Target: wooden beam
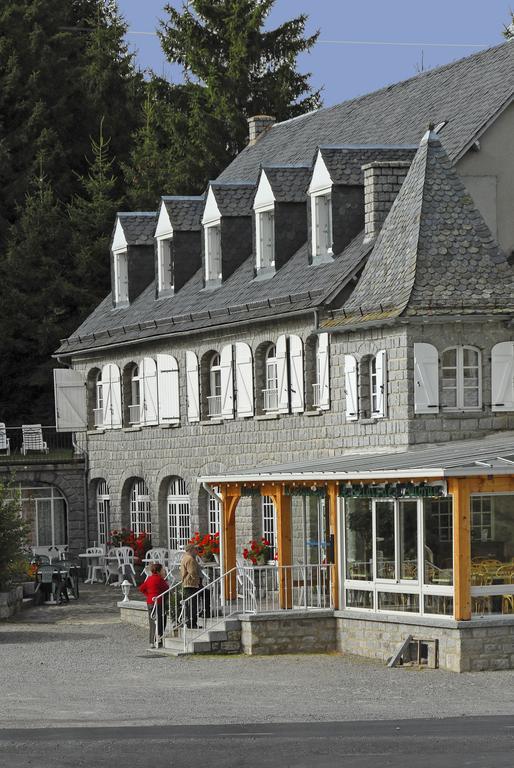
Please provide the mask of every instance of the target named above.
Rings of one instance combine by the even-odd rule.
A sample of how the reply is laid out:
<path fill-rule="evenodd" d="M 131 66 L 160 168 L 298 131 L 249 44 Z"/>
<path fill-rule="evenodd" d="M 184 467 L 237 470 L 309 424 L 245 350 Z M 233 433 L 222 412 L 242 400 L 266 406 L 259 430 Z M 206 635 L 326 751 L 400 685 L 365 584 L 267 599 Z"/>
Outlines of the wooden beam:
<path fill-rule="evenodd" d="M 224 574 L 232 571 L 236 566 L 236 516 L 235 516 L 237 505 L 240 499 L 240 488 L 229 487 L 224 485 L 220 489 L 223 499 L 223 559 Z M 225 582 L 225 600 L 232 600 L 236 598 L 237 590 L 237 584 L 235 571 L 226 577 Z"/>
<path fill-rule="evenodd" d="M 448 490 L 453 498 L 453 551 L 454 583 L 454 619 L 459 620 L 471 620 L 471 557 L 470 492 L 471 482 L 466 478 L 448 478 Z"/>
<path fill-rule="evenodd" d="M 331 580 L 332 600 L 332 605 L 334 609 L 339 609 L 339 560 L 340 556 L 339 549 L 338 520 L 338 516 L 337 512 L 338 506 L 338 483 L 331 480 L 328 484 L 328 491 L 327 491 L 329 507 L 330 535 L 333 539 L 333 565 L 331 566 L 332 576 Z"/>

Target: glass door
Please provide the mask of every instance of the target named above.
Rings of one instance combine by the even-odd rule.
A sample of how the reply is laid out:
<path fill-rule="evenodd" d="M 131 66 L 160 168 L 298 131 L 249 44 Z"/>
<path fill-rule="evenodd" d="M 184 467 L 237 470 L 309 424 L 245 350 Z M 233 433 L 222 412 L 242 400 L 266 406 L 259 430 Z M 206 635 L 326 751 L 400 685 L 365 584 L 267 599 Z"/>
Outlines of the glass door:
<path fill-rule="evenodd" d="M 375 578 L 378 580 L 389 580 L 396 581 L 397 577 L 395 543 L 395 505 L 393 501 L 376 501 L 374 504 L 374 531 L 375 555 L 374 559 L 376 566 L 376 571 Z"/>

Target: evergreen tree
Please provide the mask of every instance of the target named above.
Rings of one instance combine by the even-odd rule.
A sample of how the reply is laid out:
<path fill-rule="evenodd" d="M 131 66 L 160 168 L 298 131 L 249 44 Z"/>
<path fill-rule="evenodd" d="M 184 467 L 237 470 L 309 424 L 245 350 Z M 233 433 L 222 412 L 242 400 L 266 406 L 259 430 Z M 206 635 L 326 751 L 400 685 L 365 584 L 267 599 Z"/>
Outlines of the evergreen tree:
<path fill-rule="evenodd" d="M 91 156 L 88 172 L 79 178 L 82 189 L 80 194 L 76 194 L 67 208 L 71 227 L 71 238 L 74 261 L 78 308 L 81 318 L 93 309 L 99 298 L 104 296 L 108 289 L 110 273 L 109 245 L 115 213 L 121 208 L 121 199 L 115 194 L 119 183 L 113 169 L 115 159 L 111 156 L 109 151 L 111 140 L 104 137 L 104 118 L 101 118 L 98 139 L 91 138 Z"/>
<path fill-rule="evenodd" d="M 187 189 L 198 187 L 200 177 L 203 184 L 223 168 L 247 143 L 247 117 L 259 114 L 271 114 L 279 120 L 285 120 L 320 106 L 320 93 L 313 91 L 309 83 L 310 74 L 301 74 L 296 70 L 298 54 L 308 51 L 316 41 L 318 33 L 305 38 L 306 15 L 301 15 L 272 30 L 264 30 L 264 24 L 276 0 L 191 0 L 179 11 L 169 5 L 164 6 L 169 18 L 161 23 L 160 37 L 163 49 L 169 60 L 182 66 L 187 81 L 190 85 L 185 134 L 189 151 L 181 156 L 181 178 L 191 181 Z M 173 118 L 170 133 L 185 133 L 176 129 Z M 178 123 L 184 128 L 182 115 Z"/>
<path fill-rule="evenodd" d="M 73 330 L 77 319 L 76 290 L 73 265 L 70 261 L 70 239 L 67 218 L 49 180 L 41 172 L 32 182 L 23 205 L 19 210 L 17 220 L 10 230 L 5 258 L 0 267 L 0 336 L 2 340 L 2 354 L 0 358 L 0 371 L 2 412 L 11 425 L 18 419 L 53 423 L 53 409 L 51 395 L 53 361 L 51 356 L 59 344 L 59 339 Z"/>

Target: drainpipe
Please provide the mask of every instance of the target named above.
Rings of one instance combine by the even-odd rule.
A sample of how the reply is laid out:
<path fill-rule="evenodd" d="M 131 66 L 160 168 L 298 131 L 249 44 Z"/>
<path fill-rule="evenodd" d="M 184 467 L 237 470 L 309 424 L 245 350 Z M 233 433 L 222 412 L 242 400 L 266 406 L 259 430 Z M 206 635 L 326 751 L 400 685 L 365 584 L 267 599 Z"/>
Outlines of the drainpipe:
<path fill-rule="evenodd" d="M 220 535 L 219 539 L 220 549 L 220 555 L 221 575 L 225 574 L 224 573 L 224 503 L 223 498 L 216 493 L 207 482 L 202 482 L 202 487 L 210 497 L 216 500 L 221 506 L 222 512 L 222 516 L 220 519 Z M 225 580 L 221 578 L 221 606 L 225 607 Z"/>

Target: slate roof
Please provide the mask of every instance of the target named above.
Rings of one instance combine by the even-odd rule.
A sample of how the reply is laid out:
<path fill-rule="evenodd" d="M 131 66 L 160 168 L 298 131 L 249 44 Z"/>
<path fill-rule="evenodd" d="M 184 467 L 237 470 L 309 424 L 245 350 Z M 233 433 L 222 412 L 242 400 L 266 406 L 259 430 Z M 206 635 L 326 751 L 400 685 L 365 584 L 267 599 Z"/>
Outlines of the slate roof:
<path fill-rule="evenodd" d="M 219 180 L 256 181 L 260 167 L 271 163 L 292 164 L 310 164 L 317 146 L 340 144 L 415 144 L 430 122 L 437 124 L 447 121 L 440 134 L 446 150 L 453 162 L 471 144 L 487 124 L 512 98 L 514 90 L 514 46 L 510 40 L 503 44 L 374 92 L 273 126 L 254 145 L 246 147 L 220 175 Z"/>
<path fill-rule="evenodd" d="M 262 168 L 268 178 L 276 202 L 297 202 L 302 203 L 306 202 L 306 195 L 312 172 L 312 165 L 294 166 L 288 166 L 270 165 Z"/>
<path fill-rule="evenodd" d="M 128 245 L 154 245 L 154 236 L 157 220 L 157 214 L 154 212 L 120 212 L 116 214 L 120 222 Z"/>
<path fill-rule="evenodd" d="M 326 323 L 330 327 L 366 322 L 398 316 L 444 314 L 457 311 L 478 313 L 495 312 L 511 312 L 514 308 L 514 272 L 509 265 L 451 163 L 435 132 L 427 132 L 382 228 L 358 284 L 343 308 L 343 316 Z"/>
<path fill-rule="evenodd" d="M 99 305 L 72 336 L 62 342 L 58 355 L 138 339 L 148 339 L 157 335 L 188 332 L 251 319 L 276 316 L 280 314 L 302 311 L 321 306 L 326 296 L 330 297 L 338 286 L 342 287 L 363 265 L 371 246 L 365 242 L 363 232 L 349 244 L 345 251 L 328 264 L 308 265 L 307 243 L 270 279 L 264 281 L 254 279 L 254 260 L 251 256 L 216 290 L 203 290 L 203 274 L 201 268 L 177 294 L 156 300 L 154 284 L 150 284 L 128 307 L 113 309 L 110 295 Z"/>
<path fill-rule="evenodd" d="M 421 447 L 412 447 L 402 451 L 375 453 L 349 453 L 330 458 L 319 458 L 287 464 L 243 468 L 239 467 L 222 476 L 200 477 L 198 482 L 261 480 L 278 479 L 282 480 L 323 478 L 348 480 L 374 476 L 392 477 L 396 473 L 418 472 L 428 477 L 461 476 L 477 474 L 512 474 L 514 459 L 514 433 L 503 433 L 500 438 L 497 433 L 470 440 L 454 440 L 450 442 Z"/>
<path fill-rule="evenodd" d="M 238 183 L 232 184 L 214 182 L 210 182 L 209 185 L 212 189 L 217 204 L 220 212 L 221 216 L 250 216 L 252 213 L 252 206 L 255 189 L 255 184 L 242 184 Z"/>
<path fill-rule="evenodd" d="M 341 145 L 339 146 L 320 146 L 320 151 L 333 183 L 337 185 L 363 185 L 363 175 L 362 166 L 374 161 L 412 161 L 418 147 L 417 145 L 382 146 L 384 147 L 372 146 Z"/>
<path fill-rule="evenodd" d="M 174 231 L 197 231 L 201 229 L 201 221 L 205 200 L 205 196 L 162 196 L 162 200 L 165 206 Z"/>

